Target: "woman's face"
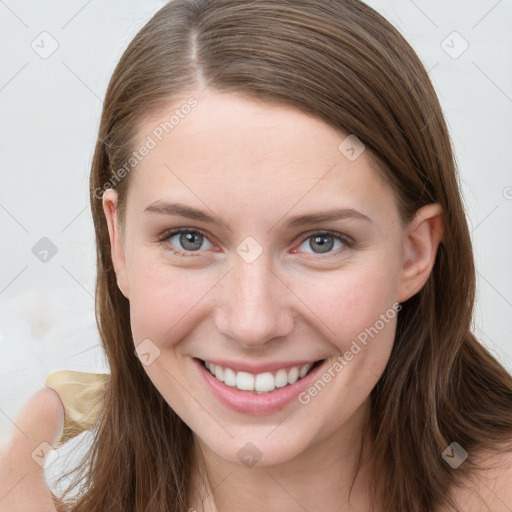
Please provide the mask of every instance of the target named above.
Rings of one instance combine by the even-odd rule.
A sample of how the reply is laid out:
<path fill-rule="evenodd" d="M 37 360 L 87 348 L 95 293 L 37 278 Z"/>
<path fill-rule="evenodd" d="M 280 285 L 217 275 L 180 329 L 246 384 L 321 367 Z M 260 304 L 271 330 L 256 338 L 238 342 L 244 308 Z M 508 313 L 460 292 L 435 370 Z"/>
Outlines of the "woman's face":
<path fill-rule="evenodd" d="M 112 241 L 114 263 L 120 289 L 129 300 L 134 343 L 148 376 L 169 404 L 208 448 L 228 461 L 247 464 L 272 464 L 287 461 L 360 420 L 368 405 L 369 395 L 385 368 L 394 341 L 398 303 L 412 296 L 428 278 L 437 245 L 434 229 L 429 228 L 430 209 L 405 228 L 400 221 L 393 192 L 376 174 L 362 145 L 315 118 L 291 108 L 250 101 L 234 94 L 197 93 L 195 108 L 183 108 L 185 97 L 143 124 L 135 150 L 145 146 L 131 175 L 122 243 L 115 223 L 116 191 L 106 191 L 103 199 Z"/>

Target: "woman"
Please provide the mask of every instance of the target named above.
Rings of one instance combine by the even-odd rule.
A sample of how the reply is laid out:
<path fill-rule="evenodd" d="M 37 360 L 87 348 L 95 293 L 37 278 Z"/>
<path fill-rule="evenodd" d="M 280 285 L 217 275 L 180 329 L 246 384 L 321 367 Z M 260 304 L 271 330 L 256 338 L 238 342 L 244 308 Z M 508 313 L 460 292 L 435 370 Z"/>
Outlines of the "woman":
<path fill-rule="evenodd" d="M 512 385 L 511 377 L 470 332 L 475 286 L 473 255 L 448 133 L 437 97 L 422 64 L 410 46 L 388 22 L 359 0 L 214 0 L 176 0 L 163 7 L 135 37 L 118 64 L 107 92 L 91 175 L 91 203 L 97 240 L 97 321 L 112 373 L 105 383 L 90 450 L 82 465 L 79 498 L 53 500 L 38 471 L 29 471 L 26 483 L 14 481 L 15 460 L 46 441 L 38 456 L 61 437 L 64 409 L 55 390 L 40 390 L 18 420 L 26 437 L 14 443 L 2 467 L 11 484 L 10 510 L 26 510 L 31 498 L 39 505 L 77 512 L 116 511 L 347 510 L 387 512 L 393 511 L 508 510 L 512 499 L 506 484 L 511 475 Z M 46 427 L 36 432 L 34 415 Z"/>

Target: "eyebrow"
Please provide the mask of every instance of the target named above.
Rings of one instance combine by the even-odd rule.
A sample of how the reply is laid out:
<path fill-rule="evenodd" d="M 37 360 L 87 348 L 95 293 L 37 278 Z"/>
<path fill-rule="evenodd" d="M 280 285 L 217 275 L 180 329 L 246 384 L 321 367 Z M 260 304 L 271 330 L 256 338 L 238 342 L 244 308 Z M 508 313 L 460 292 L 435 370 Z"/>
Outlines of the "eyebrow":
<path fill-rule="evenodd" d="M 350 208 L 340 208 L 295 216 L 287 218 L 286 225 L 290 227 L 299 227 L 304 225 L 321 223 L 345 219 L 351 219 L 362 220 L 370 223 L 374 222 L 368 216 L 357 210 Z M 178 216 L 215 225 L 222 224 L 220 220 L 203 210 L 197 209 L 181 203 L 171 202 L 167 202 L 159 200 L 151 204 L 145 208 L 144 212 L 150 212 L 168 216 Z"/>

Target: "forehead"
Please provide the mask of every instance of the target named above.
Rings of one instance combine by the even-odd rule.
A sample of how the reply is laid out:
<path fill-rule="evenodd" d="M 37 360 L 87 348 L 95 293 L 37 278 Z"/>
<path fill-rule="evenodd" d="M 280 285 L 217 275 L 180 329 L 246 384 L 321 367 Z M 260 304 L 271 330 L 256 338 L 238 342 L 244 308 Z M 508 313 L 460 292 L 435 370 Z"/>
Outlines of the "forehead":
<path fill-rule="evenodd" d="M 208 92 L 195 95 L 195 108 L 180 110 L 189 96 L 174 101 L 144 121 L 139 130 L 136 148 L 151 140 L 151 149 L 137 165 L 130 186 L 129 196 L 140 205 L 168 196 L 189 198 L 197 206 L 201 198 L 214 199 L 222 207 L 242 208 L 249 214 L 260 214 L 270 208 L 290 209 L 296 203 L 305 208 L 339 201 L 347 207 L 366 204 L 368 211 L 375 210 L 377 197 L 381 206 L 394 206 L 393 193 L 373 168 L 370 156 L 363 148 L 352 136 L 335 129 L 318 118 L 288 106 L 250 100 L 237 95 Z"/>

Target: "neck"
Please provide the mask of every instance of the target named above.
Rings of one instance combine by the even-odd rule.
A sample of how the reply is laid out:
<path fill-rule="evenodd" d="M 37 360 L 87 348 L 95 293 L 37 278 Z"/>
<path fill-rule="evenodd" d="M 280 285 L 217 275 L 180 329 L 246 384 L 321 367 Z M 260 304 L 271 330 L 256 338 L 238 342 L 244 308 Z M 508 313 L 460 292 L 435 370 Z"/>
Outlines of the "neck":
<path fill-rule="evenodd" d="M 292 459 L 273 465 L 247 467 L 221 458 L 195 436 L 194 438 L 196 462 L 192 480 L 190 500 L 191 510 L 203 512 L 233 512 L 241 510 L 252 512 L 267 510 L 285 510 L 289 512 L 303 512 L 307 510 L 320 510 L 330 512 L 369 510 L 369 492 L 370 460 L 367 453 L 363 453 L 359 472 L 356 467 L 361 446 L 362 429 L 370 411 L 368 399 L 340 429 L 312 444 Z"/>

